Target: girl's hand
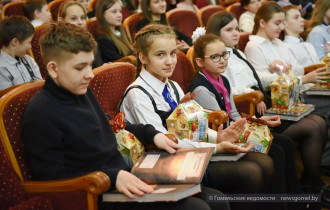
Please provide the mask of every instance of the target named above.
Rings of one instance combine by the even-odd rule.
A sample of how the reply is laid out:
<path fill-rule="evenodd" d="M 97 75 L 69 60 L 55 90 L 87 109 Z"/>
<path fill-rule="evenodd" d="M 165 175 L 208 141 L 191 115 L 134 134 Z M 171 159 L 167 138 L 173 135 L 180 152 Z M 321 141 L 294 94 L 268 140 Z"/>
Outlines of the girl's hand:
<path fill-rule="evenodd" d="M 259 119 L 266 121 L 268 126 L 271 127 L 275 127 L 281 124 L 280 117 L 278 115 L 274 115 L 272 116 L 263 116 L 260 118 Z"/>
<path fill-rule="evenodd" d="M 120 170 L 117 176 L 116 187 L 118 191 L 118 192 L 122 193 L 129 198 L 132 199 L 134 198 L 134 194 L 139 196 L 143 196 L 146 193 L 150 193 L 154 191 L 152 187 L 151 187 L 129 172 L 122 170 Z"/>
<path fill-rule="evenodd" d="M 177 46 L 180 51 L 184 51 L 190 48 L 190 46 L 183 40 L 179 41 L 178 39 L 177 42 Z"/>
<path fill-rule="evenodd" d="M 315 83 L 317 82 L 322 83 L 327 82 L 324 80 L 330 79 L 330 76 L 329 71 L 325 71 L 326 69 L 326 67 L 321 67 L 307 74 L 302 76 L 302 81 L 304 84 L 307 83 Z"/>
<path fill-rule="evenodd" d="M 264 102 L 262 101 L 256 105 L 257 111 L 260 115 L 264 115 L 264 114 L 266 111 L 266 106 Z"/>
<path fill-rule="evenodd" d="M 323 47 L 327 53 L 330 53 L 330 43 L 329 41 L 326 45 L 322 44 Z"/>
<path fill-rule="evenodd" d="M 223 125 L 220 125 L 218 129 L 217 138 L 217 143 L 220 143 L 224 141 L 231 142 L 233 142 L 232 143 L 237 141 L 244 130 L 245 128 L 246 119 L 244 118 L 242 118 L 233 123 L 228 127 L 224 130 L 223 129 Z"/>
<path fill-rule="evenodd" d="M 281 72 L 285 72 L 291 69 L 291 65 L 279 60 L 274 60 L 269 66 L 269 67 L 272 72 L 277 71 Z"/>
<path fill-rule="evenodd" d="M 245 153 L 250 151 L 254 145 L 251 141 L 248 143 L 247 147 L 245 147 L 239 146 L 227 141 L 223 141 L 223 142 L 217 144 L 216 147 L 216 153 Z"/>

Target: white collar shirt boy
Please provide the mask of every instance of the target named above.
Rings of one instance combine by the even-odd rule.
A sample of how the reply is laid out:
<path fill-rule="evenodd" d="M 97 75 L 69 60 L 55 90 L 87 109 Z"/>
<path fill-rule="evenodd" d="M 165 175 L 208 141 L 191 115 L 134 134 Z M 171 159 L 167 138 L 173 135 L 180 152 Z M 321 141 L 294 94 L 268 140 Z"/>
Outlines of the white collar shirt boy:
<path fill-rule="evenodd" d="M 292 53 L 299 64 L 304 67 L 318 63 L 319 63 L 319 60 L 316 52 L 312 44 L 304 41 L 300 38 L 288 35 L 286 35 L 284 41 L 286 43 L 287 43 L 291 52 Z"/>
<path fill-rule="evenodd" d="M 26 67 L 20 59 L 18 60 L 9 55 L 2 50 L 0 52 L 0 90 L 5 89 L 14 85 L 19 84 L 30 82 L 32 81 L 31 75 Z M 37 64 L 30 56 L 26 55 L 24 58 L 30 66 L 33 72 L 35 77 L 37 80 L 41 80 L 42 78 Z"/>

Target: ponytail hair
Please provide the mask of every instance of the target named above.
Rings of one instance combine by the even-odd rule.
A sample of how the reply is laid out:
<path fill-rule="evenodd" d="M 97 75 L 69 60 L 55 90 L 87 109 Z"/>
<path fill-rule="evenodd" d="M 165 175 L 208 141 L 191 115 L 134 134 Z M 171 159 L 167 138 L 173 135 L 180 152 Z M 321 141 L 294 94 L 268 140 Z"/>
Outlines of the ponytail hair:
<path fill-rule="evenodd" d="M 259 8 L 255 16 L 254 20 L 255 24 L 252 33 L 254 35 L 258 32 L 260 25 L 260 20 L 265 20 L 263 21 L 268 22 L 272 17 L 273 19 L 273 15 L 277 13 L 285 13 L 282 7 L 276 3 L 271 1 L 265 1 L 267 2 L 263 2 L 262 6 Z"/>

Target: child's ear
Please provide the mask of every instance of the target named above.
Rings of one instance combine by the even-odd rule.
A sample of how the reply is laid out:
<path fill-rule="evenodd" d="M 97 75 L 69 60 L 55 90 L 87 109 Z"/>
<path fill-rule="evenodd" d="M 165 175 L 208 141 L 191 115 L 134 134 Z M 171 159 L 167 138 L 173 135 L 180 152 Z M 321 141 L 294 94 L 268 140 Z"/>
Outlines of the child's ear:
<path fill-rule="evenodd" d="M 265 28 L 266 22 L 262 19 L 260 19 L 259 22 L 259 24 L 261 28 Z"/>
<path fill-rule="evenodd" d="M 38 19 L 39 18 L 39 14 L 40 12 L 36 9 L 34 12 L 34 19 Z"/>
<path fill-rule="evenodd" d="M 19 41 L 17 38 L 13 38 L 10 42 L 10 46 L 16 47 L 20 42 Z"/>
<path fill-rule="evenodd" d="M 197 57 L 196 59 L 195 57 L 195 61 L 198 66 L 198 67 L 203 68 L 204 66 L 203 60 L 201 58 Z"/>
<path fill-rule="evenodd" d="M 57 70 L 57 66 L 56 62 L 52 61 L 51 60 L 48 64 L 47 62 L 47 66 L 46 66 L 48 73 L 52 79 L 56 79 L 58 75 Z"/>
<path fill-rule="evenodd" d="M 140 61 L 141 61 L 142 64 L 147 64 L 148 59 L 147 58 L 142 52 L 139 52 L 139 56 L 138 56 Z"/>
<path fill-rule="evenodd" d="M 59 16 L 58 17 L 58 21 L 61 22 L 63 21 L 63 18 Z"/>

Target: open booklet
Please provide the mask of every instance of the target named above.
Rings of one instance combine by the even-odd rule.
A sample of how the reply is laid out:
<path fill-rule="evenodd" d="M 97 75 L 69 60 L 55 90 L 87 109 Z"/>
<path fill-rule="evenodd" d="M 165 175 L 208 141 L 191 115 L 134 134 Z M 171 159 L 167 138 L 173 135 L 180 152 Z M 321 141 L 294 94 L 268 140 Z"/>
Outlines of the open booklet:
<path fill-rule="evenodd" d="M 153 185 L 155 191 L 150 194 L 146 194 L 142 197 L 136 196 L 132 199 L 127 198 L 126 196 L 117 192 L 109 192 L 102 195 L 104 202 L 128 202 L 132 201 L 137 202 L 171 201 L 177 201 L 197 193 L 201 192 L 200 184 L 213 152 L 213 148 L 203 147 L 205 148 L 198 148 L 178 149 L 175 154 L 170 154 L 165 151 L 156 151 L 143 153 L 132 168 L 131 172 L 140 179 L 148 184 Z"/>

